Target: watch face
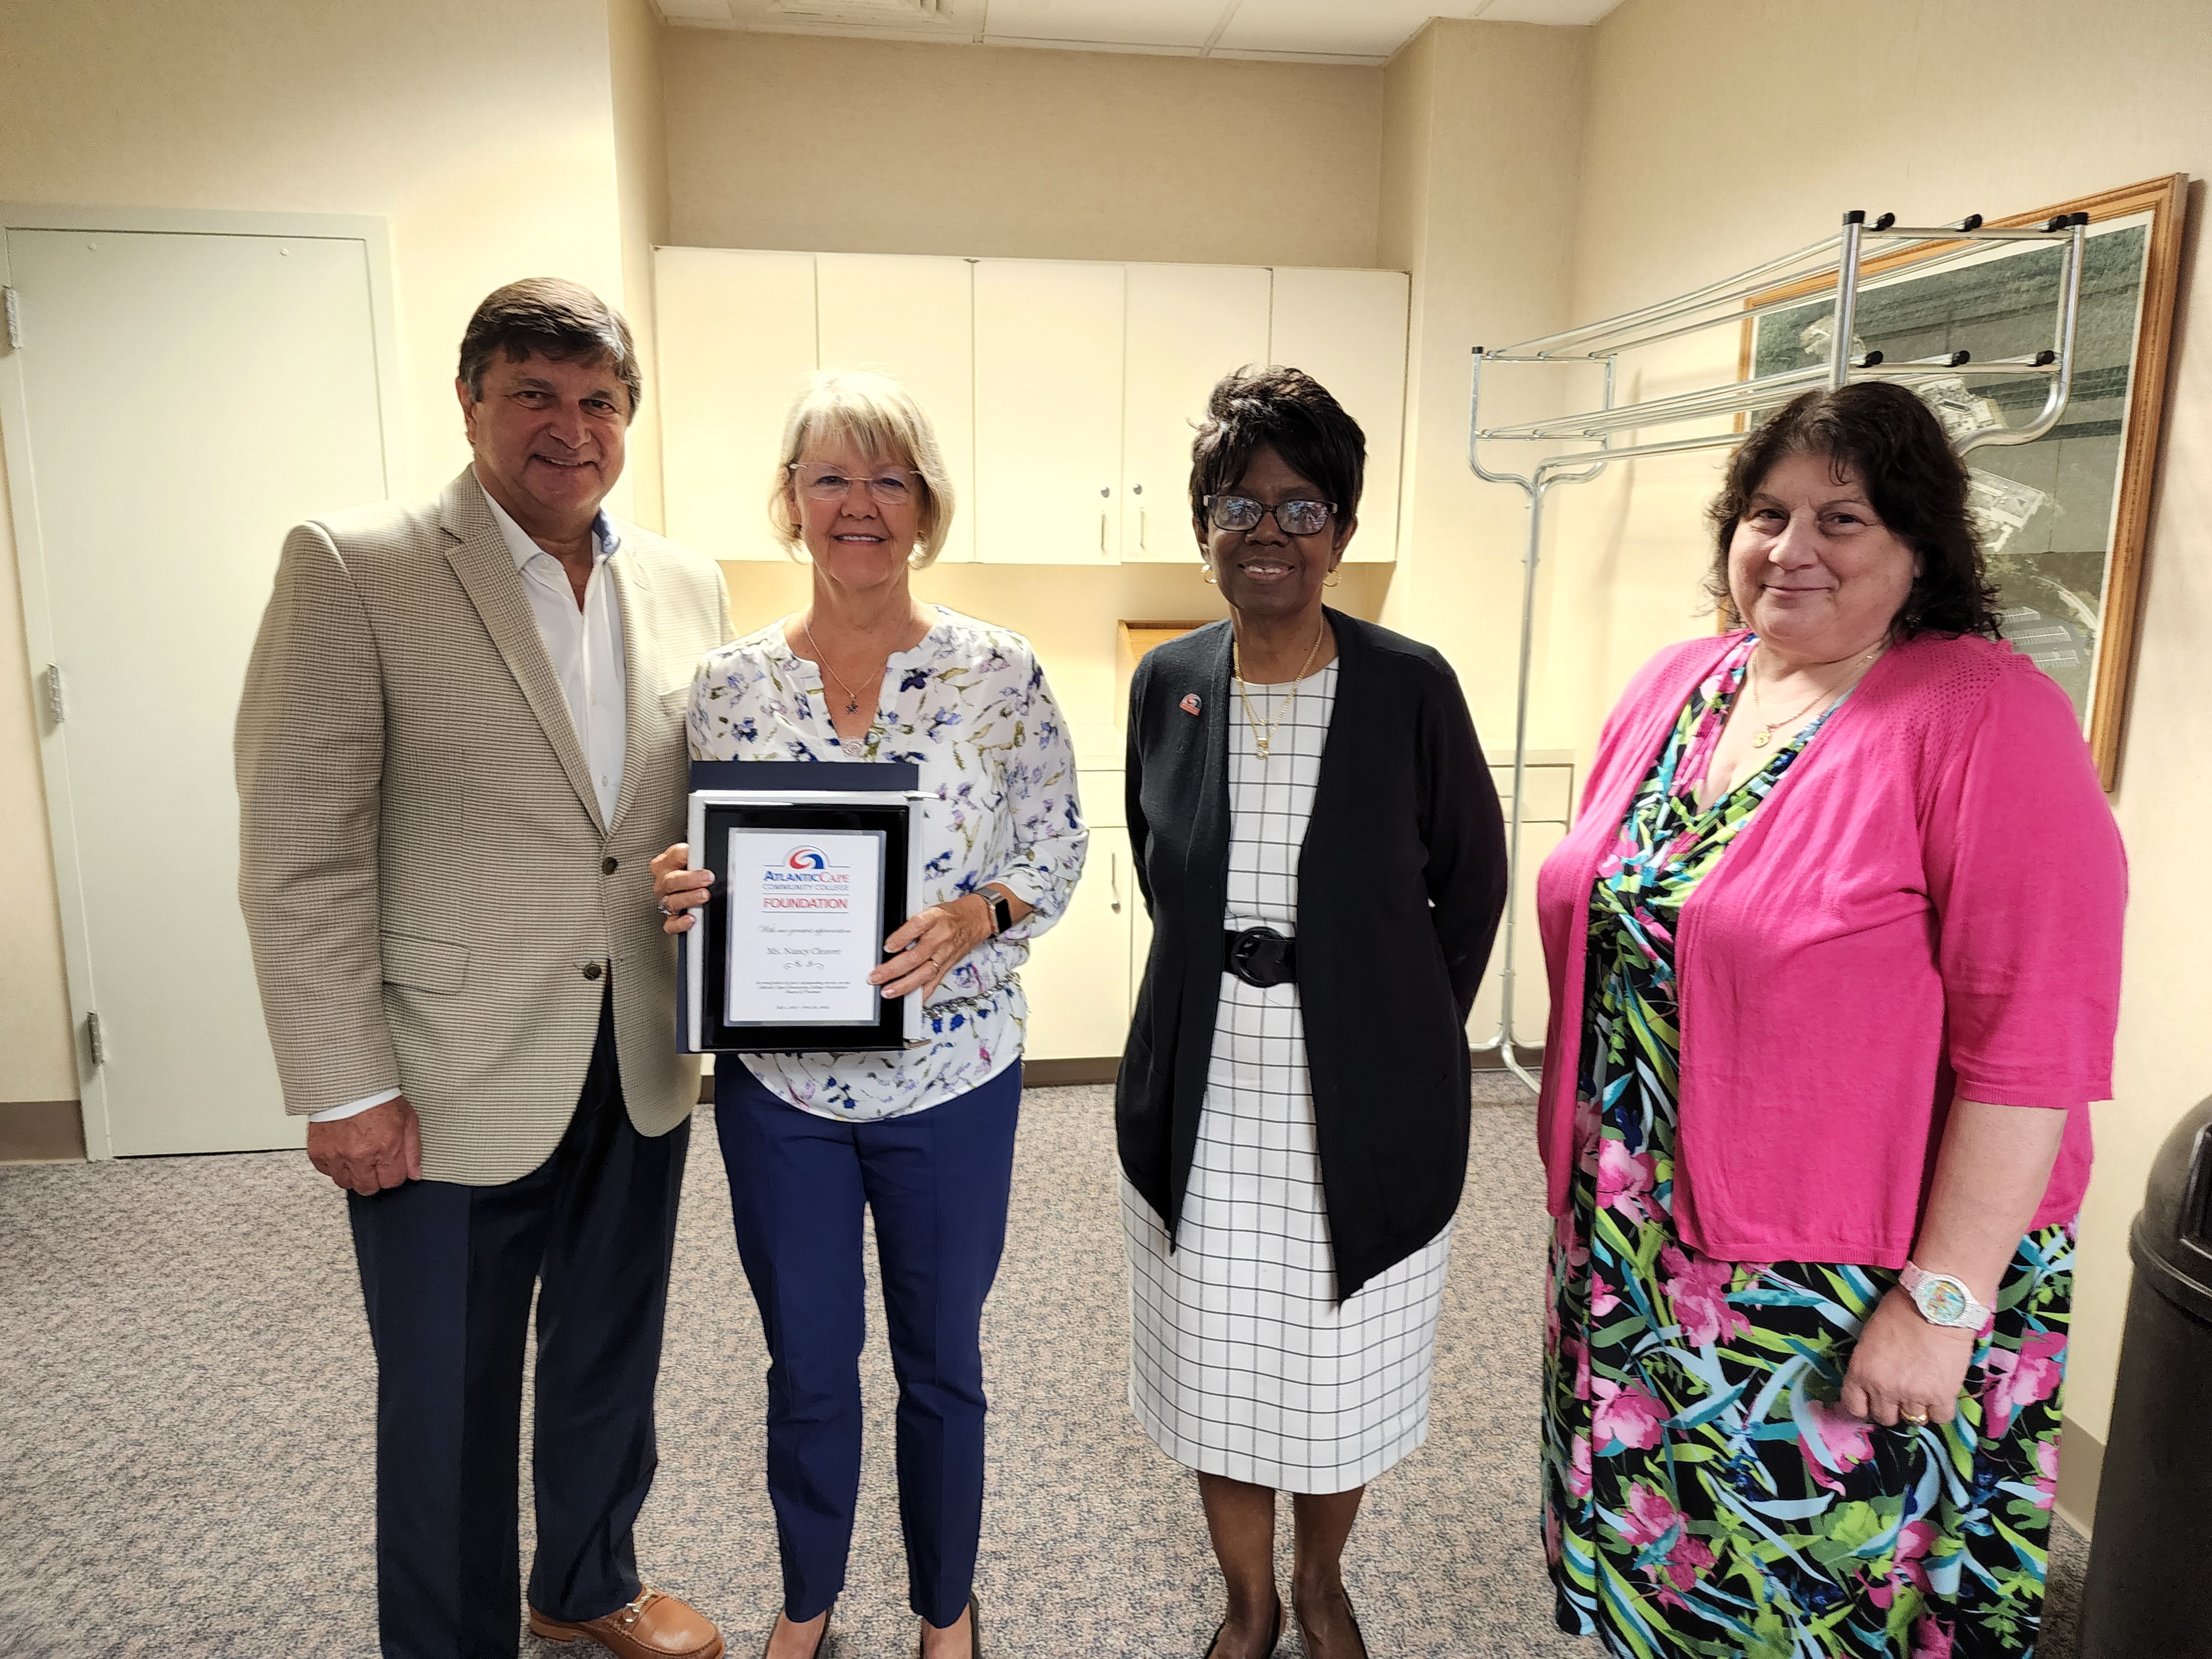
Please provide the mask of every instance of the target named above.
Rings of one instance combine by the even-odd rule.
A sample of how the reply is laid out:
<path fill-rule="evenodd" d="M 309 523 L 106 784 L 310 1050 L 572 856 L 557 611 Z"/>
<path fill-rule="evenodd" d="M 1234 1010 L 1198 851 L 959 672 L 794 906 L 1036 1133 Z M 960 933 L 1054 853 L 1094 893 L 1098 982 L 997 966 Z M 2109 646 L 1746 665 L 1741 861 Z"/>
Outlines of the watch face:
<path fill-rule="evenodd" d="M 1931 1275 L 1923 1279 L 1914 1293 L 1916 1301 L 1930 1322 L 1943 1324 L 1955 1323 L 1965 1317 L 1970 1299 L 1964 1290 L 1955 1280 Z"/>

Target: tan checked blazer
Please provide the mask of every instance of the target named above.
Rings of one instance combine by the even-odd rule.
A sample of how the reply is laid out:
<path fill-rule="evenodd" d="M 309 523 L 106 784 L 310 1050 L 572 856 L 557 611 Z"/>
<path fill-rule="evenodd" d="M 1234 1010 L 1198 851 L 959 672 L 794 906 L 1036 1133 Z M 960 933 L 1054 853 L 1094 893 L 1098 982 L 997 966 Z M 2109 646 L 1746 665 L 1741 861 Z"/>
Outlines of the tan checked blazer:
<path fill-rule="evenodd" d="M 631 1121 L 648 1136 L 667 1133 L 693 1109 L 698 1063 L 676 1052 L 673 940 L 660 931 L 647 862 L 685 832 L 686 703 L 696 660 L 729 636 L 720 572 L 708 559 L 627 524 L 608 565 L 619 600 L 628 694 L 624 773 L 612 824 L 602 824 L 583 751 L 510 554 L 471 471 L 429 502 L 372 507 L 301 525 L 290 532 L 247 672 L 234 743 L 242 818 L 240 896 L 287 1107 L 302 1115 L 400 1088 L 421 1116 L 425 1177 L 482 1186 L 519 1179 L 550 1155 L 577 1107 L 610 970 L 621 1075 Z"/>

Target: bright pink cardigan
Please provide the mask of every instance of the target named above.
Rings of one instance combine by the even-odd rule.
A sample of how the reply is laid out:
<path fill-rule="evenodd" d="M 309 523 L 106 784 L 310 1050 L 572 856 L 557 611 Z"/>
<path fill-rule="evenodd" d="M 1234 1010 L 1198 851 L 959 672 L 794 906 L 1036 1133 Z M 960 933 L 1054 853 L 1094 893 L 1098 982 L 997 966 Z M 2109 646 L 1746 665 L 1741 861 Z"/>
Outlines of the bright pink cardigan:
<path fill-rule="evenodd" d="M 2066 695 L 2011 647 L 1976 638 L 1921 638 L 1892 648 L 1827 721 L 1681 911 L 1676 945 L 1681 1056 L 1674 1214 L 1683 1239 L 1712 1258 L 1902 1266 L 1914 1240 L 1951 1098 L 2067 1110 L 2061 1151 L 2034 1225 L 2069 1218 L 2079 1208 L 2092 1164 L 2088 1103 L 2110 1097 L 2126 871 L 2118 834 Z M 1629 805 L 1692 691 L 1741 635 L 1705 637 L 1665 649 L 1636 676 L 1602 732 L 1576 824 L 1540 871 L 1536 894 L 1552 1003 L 1537 1128 L 1553 1215 L 1569 1208 L 1590 891 Z"/>

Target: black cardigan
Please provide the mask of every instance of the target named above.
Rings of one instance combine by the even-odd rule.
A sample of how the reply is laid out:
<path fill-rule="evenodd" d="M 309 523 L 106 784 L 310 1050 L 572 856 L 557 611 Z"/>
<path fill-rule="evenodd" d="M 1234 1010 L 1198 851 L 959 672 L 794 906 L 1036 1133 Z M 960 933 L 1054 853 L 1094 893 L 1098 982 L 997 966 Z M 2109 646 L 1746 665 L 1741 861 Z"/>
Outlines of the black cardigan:
<path fill-rule="evenodd" d="M 1504 904 L 1505 846 L 1498 800 L 1455 674 L 1436 650 L 1380 627 L 1329 611 L 1340 653 L 1336 695 L 1298 871 L 1297 969 L 1323 1185 L 1340 1300 L 1430 1242 L 1455 1214 L 1465 1174 L 1469 1130 L 1469 1053 L 1464 1029 Z M 1128 822 L 1139 883 L 1155 924 L 1151 951 L 1116 1087 L 1119 1158 L 1130 1182 L 1176 1233 L 1194 1156 L 1222 980 L 1229 836 L 1228 736 L 1238 704 L 1230 678 L 1231 628 L 1224 621 L 1156 647 L 1139 662 L 1132 685 L 1126 777 Z"/>

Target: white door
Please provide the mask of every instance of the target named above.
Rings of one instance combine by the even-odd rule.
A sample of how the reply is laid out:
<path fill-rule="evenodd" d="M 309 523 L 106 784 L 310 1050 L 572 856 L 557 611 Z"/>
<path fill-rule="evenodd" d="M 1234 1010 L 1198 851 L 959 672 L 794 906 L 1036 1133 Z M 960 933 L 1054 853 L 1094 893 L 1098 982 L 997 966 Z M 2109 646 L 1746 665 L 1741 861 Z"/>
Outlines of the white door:
<path fill-rule="evenodd" d="M 1266 268 L 1132 264 L 1127 269 L 1121 558 L 1126 562 L 1196 562 L 1198 550 L 1192 529 L 1188 491 L 1193 442 L 1213 385 L 1233 369 L 1267 362 L 1269 348 L 1270 273 Z"/>
<path fill-rule="evenodd" d="M 1124 268 L 1115 264 L 983 259 L 975 265 L 975 337 L 977 559 L 982 562 L 1111 564 L 1119 561 Z"/>
<path fill-rule="evenodd" d="M 237 900 L 237 806 L 230 743 L 244 672 L 287 528 L 301 520 L 388 495 L 373 290 L 383 280 L 362 238 L 9 228 L 6 277 L 18 301 L 22 345 L 12 354 L 6 441 L 34 670 L 59 669 L 62 718 L 43 708 L 47 781 L 91 1152 L 96 1156 L 250 1150 L 301 1145 L 301 1121 L 284 1115 Z M 94 1062 L 88 1023 L 95 1014 L 102 1052 Z"/>
<path fill-rule="evenodd" d="M 769 528 L 767 507 L 787 410 L 814 374 L 817 362 L 814 255 L 805 253 L 663 247 L 654 252 L 665 520 L 667 535 L 717 560 L 783 560 L 789 556 Z"/>
<path fill-rule="evenodd" d="M 1346 557 L 1351 562 L 1389 562 L 1395 559 L 1404 412 L 1409 277 L 1395 271 L 1276 267 L 1274 270 L 1270 359 L 1275 363 L 1301 368 L 1320 381 L 1364 428 L 1368 447 L 1358 530 Z"/>
<path fill-rule="evenodd" d="M 975 545 L 973 306 L 972 263 L 963 257 L 816 254 L 818 356 L 822 368 L 869 368 L 894 375 L 907 386 L 930 419 L 951 477 L 957 501 L 951 533 L 938 556 L 940 562 L 972 562 Z"/>

